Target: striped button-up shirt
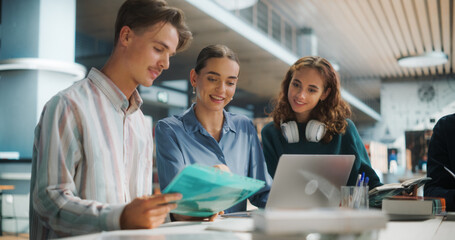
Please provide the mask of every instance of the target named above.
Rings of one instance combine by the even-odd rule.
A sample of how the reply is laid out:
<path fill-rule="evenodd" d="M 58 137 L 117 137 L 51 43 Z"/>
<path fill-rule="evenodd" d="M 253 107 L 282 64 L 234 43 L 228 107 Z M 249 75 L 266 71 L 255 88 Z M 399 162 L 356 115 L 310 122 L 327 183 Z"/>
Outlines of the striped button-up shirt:
<path fill-rule="evenodd" d="M 120 229 L 119 219 L 125 205 L 134 198 L 152 193 L 152 165 L 153 143 L 151 125 L 139 108 L 143 101 L 136 90 L 128 101 L 126 97 L 109 78 L 95 69 L 91 69 L 87 78 L 78 82 L 54 96 L 45 106 L 35 132 L 33 155 L 30 203 L 30 239 L 43 239 Z"/>

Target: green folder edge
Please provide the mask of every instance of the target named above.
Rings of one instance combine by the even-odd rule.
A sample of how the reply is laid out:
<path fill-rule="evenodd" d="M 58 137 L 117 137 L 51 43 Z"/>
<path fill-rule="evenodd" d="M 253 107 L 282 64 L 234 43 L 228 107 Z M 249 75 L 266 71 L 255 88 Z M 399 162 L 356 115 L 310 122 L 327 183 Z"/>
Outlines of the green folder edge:
<path fill-rule="evenodd" d="M 196 217 L 208 217 L 223 210 L 227 209 L 246 199 L 264 187 L 265 183 L 264 181 L 238 175 L 215 168 L 196 164 L 185 166 L 180 172 L 163 191 L 163 193 L 172 193 L 179 192 L 175 190 L 180 185 L 183 178 L 188 177 L 198 178 L 202 181 L 207 180 L 208 185 L 214 186 L 219 185 L 224 185 L 221 187 L 232 187 L 250 191 L 248 194 L 240 198 L 232 204 L 227 205 L 222 209 L 215 211 L 201 211 L 197 209 L 193 211 L 183 211 L 178 207 L 170 212 L 173 213 Z M 186 201 L 192 197 L 186 197 L 187 193 L 180 193 L 183 195 L 182 199 L 174 202 L 178 204 L 179 202 Z"/>

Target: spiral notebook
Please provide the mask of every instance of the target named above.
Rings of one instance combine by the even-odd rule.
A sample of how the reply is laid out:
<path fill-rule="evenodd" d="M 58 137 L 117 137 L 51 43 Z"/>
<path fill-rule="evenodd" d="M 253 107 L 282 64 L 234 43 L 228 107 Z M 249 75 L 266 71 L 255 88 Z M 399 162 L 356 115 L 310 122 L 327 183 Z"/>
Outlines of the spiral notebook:
<path fill-rule="evenodd" d="M 177 208 L 171 211 L 173 213 L 190 216 L 199 217 L 207 217 L 229 208 L 251 196 L 265 186 L 265 182 L 260 180 L 238 175 L 212 167 L 202 166 L 203 165 L 194 164 L 186 167 L 179 173 L 163 191 L 163 193 L 181 193 L 184 197 L 175 203 L 178 204 Z"/>

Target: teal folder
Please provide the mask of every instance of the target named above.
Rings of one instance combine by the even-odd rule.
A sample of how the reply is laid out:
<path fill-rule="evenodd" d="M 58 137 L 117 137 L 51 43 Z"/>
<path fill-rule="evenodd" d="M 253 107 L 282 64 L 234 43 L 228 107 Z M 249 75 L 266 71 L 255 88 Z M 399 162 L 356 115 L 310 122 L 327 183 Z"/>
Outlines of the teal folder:
<path fill-rule="evenodd" d="M 177 208 L 171 211 L 172 213 L 197 217 L 207 217 L 229 208 L 251 196 L 265 186 L 265 182 L 263 181 L 230 173 L 216 168 L 194 164 L 186 167 L 179 173 L 163 191 L 163 193 L 181 193 L 184 197 L 175 203 L 178 204 Z"/>

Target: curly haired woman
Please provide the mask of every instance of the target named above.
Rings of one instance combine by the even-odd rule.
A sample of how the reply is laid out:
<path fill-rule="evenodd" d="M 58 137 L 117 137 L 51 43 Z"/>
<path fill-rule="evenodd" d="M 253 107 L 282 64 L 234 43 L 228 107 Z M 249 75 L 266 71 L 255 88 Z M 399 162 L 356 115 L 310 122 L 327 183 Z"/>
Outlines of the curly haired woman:
<path fill-rule="evenodd" d="M 369 157 L 356 128 L 354 124 L 349 118 L 351 114 L 350 108 L 341 97 L 339 78 L 330 63 L 324 58 L 311 56 L 301 58 L 290 67 L 281 85 L 281 90 L 278 97 L 274 103 L 274 107 L 270 115 L 273 117 L 273 121 L 265 126 L 262 131 L 263 149 L 268 170 L 271 176 L 274 177 L 279 158 L 283 154 L 353 154 L 356 158 L 346 185 L 355 185 L 359 173 L 364 173 L 369 179 L 368 185 L 370 189 L 382 184 L 375 172 L 371 167 Z"/>

